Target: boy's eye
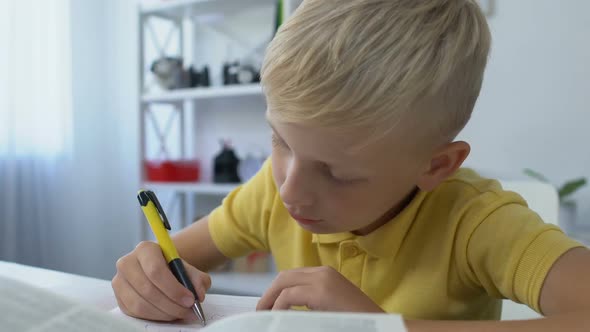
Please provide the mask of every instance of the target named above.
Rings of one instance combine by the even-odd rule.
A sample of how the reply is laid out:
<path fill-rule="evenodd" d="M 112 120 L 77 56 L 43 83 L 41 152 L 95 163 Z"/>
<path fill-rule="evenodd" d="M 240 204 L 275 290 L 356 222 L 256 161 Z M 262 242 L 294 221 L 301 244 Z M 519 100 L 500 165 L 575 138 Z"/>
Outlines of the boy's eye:
<path fill-rule="evenodd" d="M 338 175 L 334 174 L 334 173 L 329 165 L 325 164 L 322 165 L 324 176 L 325 176 L 331 181 L 339 185 L 346 185 L 355 184 L 359 182 L 364 182 L 362 181 L 366 180 L 361 178 L 348 176 Z"/>
<path fill-rule="evenodd" d="M 354 183 L 358 181 L 357 179 L 350 179 L 337 177 L 333 175 L 330 175 L 331 180 L 339 184 L 350 184 Z"/>
<path fill-rule="evenodd" d="M 334 182 L 338 184 L 342 184 L 343 185 L 356 183 L 362 181 L 362 179 L 349 177 L 343 177 L 335 175 L 332 172 L 328 171 L 328 177 Z"/>

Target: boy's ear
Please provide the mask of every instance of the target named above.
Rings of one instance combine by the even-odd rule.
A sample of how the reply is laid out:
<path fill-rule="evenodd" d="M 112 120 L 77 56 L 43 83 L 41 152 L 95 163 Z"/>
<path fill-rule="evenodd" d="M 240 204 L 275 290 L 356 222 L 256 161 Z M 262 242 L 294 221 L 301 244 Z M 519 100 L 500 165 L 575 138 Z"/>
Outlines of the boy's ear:
<path fill-rule="evenodd" d="M 459 168 L 470 153 L 470 145 L 462 140 L 444 145 L 437 150 L 426 166 L 424 171 L 420 176 L 417 184 L 420 189 L 424 191 L 431 191 L 439 184 L 454 173 Z"/>

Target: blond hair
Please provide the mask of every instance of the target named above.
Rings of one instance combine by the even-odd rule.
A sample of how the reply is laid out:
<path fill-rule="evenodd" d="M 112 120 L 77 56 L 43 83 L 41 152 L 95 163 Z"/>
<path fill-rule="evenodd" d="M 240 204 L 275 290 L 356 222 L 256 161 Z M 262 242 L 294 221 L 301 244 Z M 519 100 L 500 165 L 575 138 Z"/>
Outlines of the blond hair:
<path fill-rule="evenodd" d="M 436 135 L 455 137 L 469 119 L 480 91 L 491 41 L 490 33 L 484 16 L 474 0 L 306 0 L 280 28 L 267 50 L 261 76 L 269 110 L 282 121 L 348 128 L 365 127 L 373 129 L 375 133 L 384 134 L 393 128 L 406 113 L 419 113 L 418 121 Z M 416 107 L 430 99 L 430 107 Z"/>

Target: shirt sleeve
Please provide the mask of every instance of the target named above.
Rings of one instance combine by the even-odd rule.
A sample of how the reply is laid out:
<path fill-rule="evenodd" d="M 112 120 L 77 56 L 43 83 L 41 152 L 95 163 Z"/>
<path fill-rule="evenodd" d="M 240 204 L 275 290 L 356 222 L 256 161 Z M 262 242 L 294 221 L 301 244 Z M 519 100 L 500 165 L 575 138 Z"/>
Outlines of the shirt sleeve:
<path fill-rule="evenodd" d="M 249 181 L 236 189 L 225 198 L 220 206 L 211 212 L 208 218 L 210 234 L 217 248 L 228 258 L 235 258 L 246 255 L 253 251 L 269 251 L 268 238 L 268 227 L 273 204 L 276 198 L 276 189 L 272 175 L 271 163 L 269 158 L 264 164 L 260 171 Z"/>
<path fill-rule="evenodd" d="M 517 203 L 509 203 L 498 207 L 486 215 L 479 218 L 480 222 L 475 224 L 468 233 L 464 241 L 465 247 L 465 267 L 469 280 L 486 290 L 489 295 L 499 298 L 507 298 L 519 303 L 524 303 L 541 314 L 539 301 L 542 287 L 546 277 L 554 263 L 566 252 L 573 248 L 584 246 L 565 235 L 560 228 L 554 225 L 544 223 L 537 213 L 531 210 L 525 205 Z"/>

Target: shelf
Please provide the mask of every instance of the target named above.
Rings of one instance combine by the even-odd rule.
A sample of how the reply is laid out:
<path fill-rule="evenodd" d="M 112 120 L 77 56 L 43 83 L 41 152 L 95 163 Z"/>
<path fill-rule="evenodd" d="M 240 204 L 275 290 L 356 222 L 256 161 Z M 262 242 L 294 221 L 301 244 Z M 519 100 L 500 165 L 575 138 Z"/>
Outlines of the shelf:
<path fill-rule="evenodd" d="M 205 87 L 186 89 L 182 89 L 145 94 L 142 98 L 142 102 L 177 102 L 187 100 L 209 99 L 244 96 L 263 96 L 262 88 L 260 84 L 247 84 L 243 85 L 234 85 L 219 87 Z"/>
<path fill-rule="evenodd" d="M 251 8 L 255 6 L 275 5 L 275 0 L 166 0 L 152 1 L 144 1 L 140 6 L 140 12 L 144 15 L 150 15 L 157 16 L 168 19 L 177 20 L 188 17 L 211 15 L 221 15 L 221 16 L 238 12 L 247 8 Z"/>
<path fill-rule="evenodd" d="M 171 191 L 179 191 L 189 193 L 194 193 L 210 195 L 221 196 L 225 196 L 238 187 L 239 184 L 225 184 L 203 183 L 186 183 L 180 182 L 176 183 L 172 182 L 144 182 L 142 186 L 146 189 L 154 190 Z"/>

